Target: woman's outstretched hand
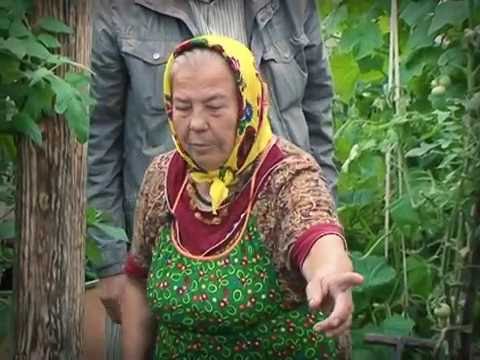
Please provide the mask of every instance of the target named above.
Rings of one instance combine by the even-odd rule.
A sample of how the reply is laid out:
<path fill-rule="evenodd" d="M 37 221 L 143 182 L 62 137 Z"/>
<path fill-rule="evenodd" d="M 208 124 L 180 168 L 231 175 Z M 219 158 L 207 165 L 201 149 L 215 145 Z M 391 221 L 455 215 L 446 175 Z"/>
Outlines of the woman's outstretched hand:
<path fill-rule="evenodd" d="M 306 289 L 307 298 L 310 309 L 316 311 L 320 310 L 329 315 L 326 319 L 314 325 L 314 330 L 325 332 L 327 336 L 333 337 L 341 335 L 348 331 L 352 322 L 353 305 L 351 289 L 363 283 L 363 276 L 354 272 L 343 272 L 341 273 L 333 273 L 326 275 L 319 273 L 312 277 L 308 283 Z"/>

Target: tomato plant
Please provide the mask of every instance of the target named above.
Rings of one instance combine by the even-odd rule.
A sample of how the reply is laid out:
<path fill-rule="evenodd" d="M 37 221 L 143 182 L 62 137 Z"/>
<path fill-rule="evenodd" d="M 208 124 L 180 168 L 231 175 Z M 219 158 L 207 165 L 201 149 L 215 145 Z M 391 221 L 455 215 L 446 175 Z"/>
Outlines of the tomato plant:
<path fill-rule="evenodd" d="M 356 310 L 354 322 L 354 358 L 390 359 L 392 355 L 386 348 L 364 344 L 363 337 L 368 332 L 399 335 L 413 335 L 434 340 L 441 346 L 437 353 L 453 357 L 460 350 L 459 333 L 451 329 L 462 324 L 462 307 L 466 301 L 463 287 L 468 278 L 465 267 L 472 255 L 472 244 L 478 241 L 475 234 L 478 221 L 473 214 L 478 196 L 479 153 L 480 47 L 480 1 L 426 1 L 401 0 L 397 13 L 392 14 L 389 2 L 381 1 L 362 2 L 350 0 L 336 1 L 318 1 L 323 24 L 323 35 L 330 59 L 336 95 L 334 110 L 336 122 L 336 155 L 341 170 L 338 187 L 340 216 L 346 230 L 356 268 L 366 276 L 366 283 L 354 291 Z M 391 55 L 395 37 L 399 51 L 398 64 L 392 63 Z M 398 65 L 398 94 L 396 94 L 392 74 L 394 65 Z M 394 31 L 391 21 L 393 15 L 399 24 Z M 471 323 L 480 323 L 479 312 Z"/>

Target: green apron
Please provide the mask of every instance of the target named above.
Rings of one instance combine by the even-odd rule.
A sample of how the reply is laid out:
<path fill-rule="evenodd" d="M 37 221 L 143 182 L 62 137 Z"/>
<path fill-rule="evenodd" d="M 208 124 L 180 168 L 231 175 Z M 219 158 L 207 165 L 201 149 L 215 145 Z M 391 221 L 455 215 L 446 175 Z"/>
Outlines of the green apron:
<path fill-rule="evenodd" d="M 229 253 L 216 260 L 196 259 L 182 254 L 171 240 L 170 226 L 165 226 L 161 231 L 159 240 L 154 249 L 147 285 L 147 296 L 153 314 L 157 322 L 157 333 L 154 359 L 336 359 L 336 342 L 313 330 L 313 325 L 325 317 L 320 313 L 310 313 L 306 304 L 292 309 L 283 303 L 284 295 L 272 257 L 255 225 L 255 219 L 251 218 L 243 237 Z"/>

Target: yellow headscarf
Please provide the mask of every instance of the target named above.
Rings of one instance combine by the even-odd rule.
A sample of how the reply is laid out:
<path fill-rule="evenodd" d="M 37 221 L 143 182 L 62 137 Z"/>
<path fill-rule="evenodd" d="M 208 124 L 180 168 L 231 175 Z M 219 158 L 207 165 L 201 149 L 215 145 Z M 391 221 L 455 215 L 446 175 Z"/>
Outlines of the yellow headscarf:
<path fill-rule="evenodd" d="M 262 80 L 256 69 L 254 56 L 246 46 L 235 40 L 227 37 L 212 35 L 206 35 L 193 38 L 178 45 L 167 61 L 164 77 L 164 96 L 165 106 L 169 119 L 169 123 L 176 149 L 189 166 L 193 181 L 199 183 L 210 182 L 210 194 L 212 205 L 212 211 L 215 215 L 217 210 L 229 194 L 229 186 L 236 182 L 238 176 L 263 153 L 272 138 L 272 134 L 267 114 L 267 101 Z M 171 87 L 172 68 L 176 57 L 192 48 L 206 48 L 216 52 L 223 57 L 233 73 L 241 100 L 242 111 L 238 122 L 236 138 L 232 152 L 226 162 L 219 169 L 212 171 L 205 171 L 199 168 L 182 147 L 176 135 L 172 120 Z"/>

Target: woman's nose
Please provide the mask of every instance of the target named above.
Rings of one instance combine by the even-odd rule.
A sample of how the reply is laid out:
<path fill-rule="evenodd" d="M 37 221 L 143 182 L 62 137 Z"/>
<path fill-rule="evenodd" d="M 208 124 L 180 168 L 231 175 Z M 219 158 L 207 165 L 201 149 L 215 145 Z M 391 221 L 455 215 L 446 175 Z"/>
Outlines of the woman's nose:
<path fill-rule="evenodd" d="M 194 109 L 194 111 L 192 111 L 190 123 L 190 129 L 194 131 L 203 131 L 207 129 L 208 128 L 208 124 L 205 118 L 205 115 L 203 111 Z"/>

